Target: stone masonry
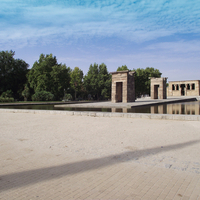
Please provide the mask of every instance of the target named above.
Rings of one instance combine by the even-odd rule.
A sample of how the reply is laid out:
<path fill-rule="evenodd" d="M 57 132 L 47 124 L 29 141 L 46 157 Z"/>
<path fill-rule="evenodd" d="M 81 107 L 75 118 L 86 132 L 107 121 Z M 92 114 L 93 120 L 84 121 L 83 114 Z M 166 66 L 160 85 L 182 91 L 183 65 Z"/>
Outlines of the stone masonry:
<path fill-rule="evenodd" d="M 166 85 L 167 78 L 166 77 L 160 78 L 156 78 L 152 77 L 150 78 L 151 82 L 151 99 L 165 99 L 167 98 Z"/>
<path fill-rule="evenodd" d="M 135 72 L 132 72 L 128 70 L 123 71 L 113 72 L 112 73 L 112 101 L 113 103 L 120 102 L 126 103 L 129 102 L 134 102 L 135 100 L 135 83 L 134 76 Z"/>
<path fill-rule="evenodd" d="M 169 83 L 168 92 L 168 96 L 199 96 L 200 94 L 200 80 L 192 80 L 188 81 L 170 81 Z"/>

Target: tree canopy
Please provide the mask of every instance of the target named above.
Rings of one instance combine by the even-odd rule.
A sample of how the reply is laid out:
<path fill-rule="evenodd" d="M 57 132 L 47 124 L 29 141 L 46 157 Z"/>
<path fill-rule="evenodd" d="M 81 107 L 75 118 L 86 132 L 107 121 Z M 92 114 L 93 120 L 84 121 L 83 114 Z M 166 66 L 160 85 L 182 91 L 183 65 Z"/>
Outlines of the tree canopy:
<path fill-rule="evenodd" d="M 135 75 L 135 87 L 136 97 L 138 97 L 142 95 L 146 94 L 150 95 L 150 81 L 149 77 L 157 77 L 157 78 L 161 77 L 162 73 L 157 69 L 147 67 L 146 69 L 138 68 L 133 70 L 136 72 Z"/>
<path fill-rule="evenodd" d="M 83 71 L 78 67 L 76 67 L 72 70 L 64 64 L 58 63 L 56 57 L 51 54 L 41 54 L 38 61 L 34 63 L 31 69 L 28 69 L 29 65 L 24 61 L 20 59 L 14 59 L 15 52 L 11 50 L 12 51 L 0 51 L 0 92 L 1 100 L 8 98 L 22 99 L 26 100 L 35 94 L 34 99 L 48 99 L 61 100 L 64 98 L 71 99 L 73 94 L 75 100 L 79 94 L 80 97 L 86 97 L 90 94 L 93 99 L 101 100 L 102 99 L 109 99 L 111 96 L 111 74 L 107 71 L 107 66 L 103 63 L 99 65 L 95 63 L 90 65 L 87 75 L 83 76 Z M 140 68 L 134 69 L 135 73 L 135 83 L 136 97 L 146 94 L 150 94 L 150 81 L 149 77 L 161 77 L 161 72 L 157 69 L 148 67 L 145 69 Z M 117 71 L 129 70 L 130 71 L 126 65 L 117 68 Z"/>
<path fill-rule="evenodd" d="M 33 89 L 35 93 L 37 92 L 46 91 L 52 93 L 54 96 L 55 100 L 60 100 L 63 98 L 64 94 L 64 89 L 68 88 L 70 85 L 70 73 L 71 69 L 64 64 L 58 64 L 57 61 L 56 57 L 51 54 L 47 55 L 41 54 L 39 60 L 35 62 L 27 75 L 28 81 L 28 82 Z"/>
<path fill-rule="evenodd" d="M 70 83 L 71 87 L 74 91 L 74 96 L 76 100 L 77 91 L 78 92 L 80 93 L 83 88 L 83 71 L 78 68 L 80 67 L 75 67 L 74 70 L 71 71 L 70 75 L 71 79 Z"/>
<path fill-rule="evenodd" d="M 11 90 L 15 99 L 19 99 L 23 97 L 22 96 L 21 94 L 27 79 L 26 80 L 26 75 L 28 71 L 28 67 L 29 65 L 24 61 L 20 59 L 14 59 L 15 52 L 11 50 L 12 51 L 1 51 L 0 54 L 0 94 L 7 91 L 7 90 Z"/>
<path fill-rule="evenodd" d="M 117 68 L 117 71 L 122 71 L 129 70 L 127 66 L 126 65 L 122 65 L 122 66 Z"/>
<path fill-rule="evenodd" d="M 90 65 L 88 73 L 85 75 L 84 80 L 84 85 L 88 93 L 89 94 L 90 94 L 96 99 L 105 99 L 110 98 L 111 94 L 111 76 L 108 72 L 107 70 L 107 66 L 103 63 L 100 65 L 94 63 L 94 65 Z"/>
<path fill-rule="evenodd" d="M 144 95 L 146 94 L 150 95 L 150 81 L 149 77 L 154 77 L 158 78 L 161 77 L 162 73 L 157 69 L 152 68 L 148 67 L 144 69 L 142 68 L 132 69 L 136 72 L 134 78 L 135 76 L 135 89 L 136 97 L 141 97 L 139 96 Z M 129 70 L 127 66 L 126 65 L 122 65 L 122 66 L 117 68 L 117 71 L 120 71 Z"/>

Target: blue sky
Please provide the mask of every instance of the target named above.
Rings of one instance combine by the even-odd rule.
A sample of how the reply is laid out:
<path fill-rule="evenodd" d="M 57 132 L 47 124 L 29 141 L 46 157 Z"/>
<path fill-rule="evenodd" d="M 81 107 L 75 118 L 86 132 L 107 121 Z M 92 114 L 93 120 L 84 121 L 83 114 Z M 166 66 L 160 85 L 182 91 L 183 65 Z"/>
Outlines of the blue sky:
<path fill-rule="evenodd" d="M 47 54 L 51 53 L 56 56 L 59 63 L 64 63 L 72 69 L 77 66 L 86 74 L 89 68 L 90 64 L 96 63 L 101 64 L 102 62 L 106 64 L 109 72 L 116 71 L 117 67 L 126 64 L 129 69 L 152 67 L 159 69 L 162 73 L 162 77 L 168 77 L 168 81 L 177 80 L 200 80 L 200 0 L 102 0 L 98 1 L 86 0 L 0 0 L 0 51 L 11 50 L 15 51 L 15 58 L 19 58 L 24 60 L 32 67 L 33 63 L 38 60 L 41 53 Z"/>

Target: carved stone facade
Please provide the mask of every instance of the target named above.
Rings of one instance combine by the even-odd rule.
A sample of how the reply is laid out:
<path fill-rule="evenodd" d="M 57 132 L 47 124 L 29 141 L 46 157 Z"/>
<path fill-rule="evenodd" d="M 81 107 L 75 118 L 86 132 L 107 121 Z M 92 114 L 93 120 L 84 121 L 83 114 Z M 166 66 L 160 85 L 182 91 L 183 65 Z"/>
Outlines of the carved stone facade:
<path fill-rule="evenodd" d="M 190 81 L 171 81 L 169 82 L 168 91 L 168 96 L 199 96 L 200 94 L 200 81 L 198 80 L 192 80 Z"/>
<path fill-rule="evenodd" d="M 134 73 L 136 72 L 131 72 L 128 70 L 124 71 L 122 71 L 114 72 L 110 73 L 112 74 L 112 101 L 113 103 L 120 102 L 126 103 L 129 102 L 134 102 L 135 100 L 135 86 Z"/>
<path fill-rule="evenodd" d="M 152 77 L 150 78 L 151 82 L 151 99 L 166 99 L 167 97 L 166 85 L 167 79 L 166 77 L 160 78 L 156 78 Z"/>

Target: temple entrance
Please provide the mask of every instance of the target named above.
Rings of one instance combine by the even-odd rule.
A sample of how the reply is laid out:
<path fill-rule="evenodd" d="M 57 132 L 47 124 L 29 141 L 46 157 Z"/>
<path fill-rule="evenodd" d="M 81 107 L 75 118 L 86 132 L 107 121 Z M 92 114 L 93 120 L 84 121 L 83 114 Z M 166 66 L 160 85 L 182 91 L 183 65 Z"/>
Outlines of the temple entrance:
<path fill-rule="evenodd" d="M 167 98 L 166 91 L 166 83 L 167 79 L 166 77 L 160 78 L 150 77 L 151 83 L 151 99 L 165 99 Z"/>
<path fill-rule="evenodd" d="M 124 82 L 116 82 L 116 102 L 122 102 L 122 98 L 123 94 L 122 95 L 123 89 L 122 91 L 123 83 Z"/>
<path fill-rule="evenodd" d="M 159 85 L 154 85 L 154 99 L 158 99 L 158 91 Z"/>
<path fill-rule="evenodd" d="M 136 73 L 128 70 L 125 70 L 123 71 L 112 72 L 112 102 L 114 103 L 121 102 L 125 103 L 130 102 L 134 102 L 135 100 L 135 85 L 134 74 Z"/>
<path fill-rule="evenodd" d="M 180 85 L 181 89 L 181 96 L 185 96 L 185 84 L 182 84 Z"/>

